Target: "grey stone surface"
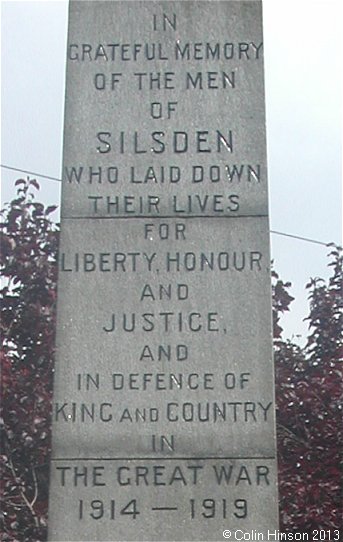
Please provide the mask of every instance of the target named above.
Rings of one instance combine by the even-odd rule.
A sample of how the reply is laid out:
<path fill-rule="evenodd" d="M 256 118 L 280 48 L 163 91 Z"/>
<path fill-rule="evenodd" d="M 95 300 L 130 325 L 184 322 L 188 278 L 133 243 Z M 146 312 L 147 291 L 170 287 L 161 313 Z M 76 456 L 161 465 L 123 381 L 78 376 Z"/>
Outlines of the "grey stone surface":
<path fill-rule="evenodd" d="M 224 529 L 232 531 L 228 539 L 235 540 L 235 533 L 264 533 L 277 529 L 277 511 L 268 219 L 261 12 L 260 2 L 229 1 L 219 2 L 101 2 L 70 2 L 62 203 L 62 226 L 59 269 L 57 348 L 53 408 L 53 442 L 49 523 L 49 540 L 222 540 Z"/>

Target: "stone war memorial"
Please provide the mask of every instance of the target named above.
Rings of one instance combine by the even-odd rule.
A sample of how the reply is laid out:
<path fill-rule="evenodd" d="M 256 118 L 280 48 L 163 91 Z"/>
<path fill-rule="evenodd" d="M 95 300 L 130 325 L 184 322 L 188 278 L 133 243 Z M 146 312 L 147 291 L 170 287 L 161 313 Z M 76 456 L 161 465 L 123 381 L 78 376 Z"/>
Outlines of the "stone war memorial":
<path fill-rule="evenodd" d="M 63 169 L 61 241 L 59 259 L 58 316 L 53 408 L 53 440 L 50 490 L 49 541 L 178 541 L 265 540 L 278 529 L 273 370 L 271 324 L 270 265 L 263 64 L 262 7 L 260 1 L 71 1 L 69 11 Z"/>

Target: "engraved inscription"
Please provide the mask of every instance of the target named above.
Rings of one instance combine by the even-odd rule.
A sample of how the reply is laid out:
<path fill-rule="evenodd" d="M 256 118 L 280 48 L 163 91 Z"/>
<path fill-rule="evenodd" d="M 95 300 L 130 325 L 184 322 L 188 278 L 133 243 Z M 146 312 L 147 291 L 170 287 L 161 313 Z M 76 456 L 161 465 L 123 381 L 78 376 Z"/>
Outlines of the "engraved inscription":
<path fill-rule="evenodd" d="M 226 0 L 222 2 L 101 1 L 87 2 L 75 0 L 71 1 L 67 53 L 67 86 L 63 172 L 61 244 L 59 258 L 57 353 L 52 414 L 53 432 L 50 502 L 50 540 L 166 540 L 222 540 L 223 529 L 276 529 L 276 479 L 270 297 L 267 178 L 264 117 L 263 48 L 260 2 Z"/>

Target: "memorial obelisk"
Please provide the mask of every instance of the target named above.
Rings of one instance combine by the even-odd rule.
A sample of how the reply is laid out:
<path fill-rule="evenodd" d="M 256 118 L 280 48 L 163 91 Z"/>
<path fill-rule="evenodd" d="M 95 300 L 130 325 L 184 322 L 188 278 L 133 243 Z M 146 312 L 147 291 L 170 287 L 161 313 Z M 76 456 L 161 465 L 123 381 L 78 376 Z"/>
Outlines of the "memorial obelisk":
<path fill-rule="evenodd" d="M 270 283 L 270 267 L 261 2 L 252 1 L 71 1 L 69 15 L 63 169 L 61 238 L 59 264 L 57 344 L 53 407 L 53 439 L 49 523 L 49 541 L 191 541 L 236 540 L 239 533 L 265 537 L 278 528 Z"/>

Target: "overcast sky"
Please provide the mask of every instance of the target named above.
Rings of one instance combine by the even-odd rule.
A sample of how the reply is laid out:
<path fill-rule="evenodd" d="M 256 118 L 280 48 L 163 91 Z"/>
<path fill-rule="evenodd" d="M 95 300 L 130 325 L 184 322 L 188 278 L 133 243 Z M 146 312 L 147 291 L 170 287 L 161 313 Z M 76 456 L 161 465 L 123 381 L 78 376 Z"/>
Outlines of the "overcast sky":
<path fill-rule="evenodd" d="M 334 241 L 341 243 L 342 176 L 341 172 L 342 136 L 342 2 L 334 0 L 264 0 L 264 40 L 269 181 L 271 229 L 326 242 Z M 2 164 L 20 168 L 60 178 L 61 173 L 67 19 L 67 2 L 61 1 L 2 1 Z M 272 234 L 272 254 L 276 268 L 283 279 L 293 282 L 292 294 L 296 297 L 291 315 L 284 321 L 286 336 L 306 333 L 306 326 L 301 320 L 308 314 L 304 286 L 311 276 L 327 276 L 326 247 Z M 60 183 L 49 180 L 39 179 L 42 188 L 39 197 L 48 203 L 59 203 Z M 14 194 L 13 183 L 20 174 L 2 169 L 2 202 L 10 200 Z"/>

